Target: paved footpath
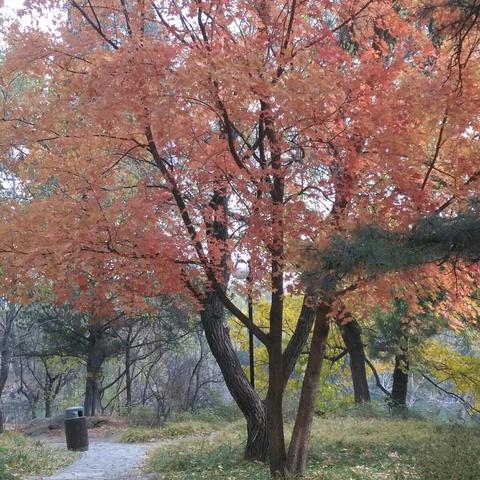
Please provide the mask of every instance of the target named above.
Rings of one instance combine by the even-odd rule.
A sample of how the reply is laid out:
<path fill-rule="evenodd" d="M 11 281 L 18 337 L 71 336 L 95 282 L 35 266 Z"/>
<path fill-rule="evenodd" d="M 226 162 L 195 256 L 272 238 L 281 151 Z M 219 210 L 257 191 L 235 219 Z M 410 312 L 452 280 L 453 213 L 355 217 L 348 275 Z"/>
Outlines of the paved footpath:
<path fill-rule="evenodd" d="M 51 477 L 43 477 L 37 480 L 133 480 L 143 478 L 140 468 L 147 452 L 151 446 L 147 445 L 118 443 L 112 442 L 94 441 L 90 443 L 89 451 L 82 453 L 82 457 L 65 469 Z"/>

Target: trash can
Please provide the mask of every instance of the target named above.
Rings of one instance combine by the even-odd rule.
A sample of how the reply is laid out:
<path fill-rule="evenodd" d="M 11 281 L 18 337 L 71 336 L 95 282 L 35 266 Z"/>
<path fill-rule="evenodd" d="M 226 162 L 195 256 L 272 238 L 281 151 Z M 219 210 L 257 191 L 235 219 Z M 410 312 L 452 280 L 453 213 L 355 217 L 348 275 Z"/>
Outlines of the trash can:
<path fill-rule="evenodd" d="M 68 450 L 77 451 L 87 451 L 89 446 L 86 419 L 83 408 L 84 407 L 79 406 L 75 407 L 70 407 L 65 410 L 65 430 L 66 442 Z"/>

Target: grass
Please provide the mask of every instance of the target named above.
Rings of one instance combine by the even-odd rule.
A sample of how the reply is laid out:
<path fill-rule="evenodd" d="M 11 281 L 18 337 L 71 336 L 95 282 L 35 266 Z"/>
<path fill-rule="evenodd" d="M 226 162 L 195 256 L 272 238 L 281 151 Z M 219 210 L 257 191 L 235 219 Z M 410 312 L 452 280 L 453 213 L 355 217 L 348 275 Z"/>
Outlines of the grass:
<path fill-rule="evenodd" d="M 8 480 L 25 475 L 49 475 L 69 464 L 77 458 L 78 454 L 63 450 L 47 446 L 38 441 L 35 441 L 22 434 L 13 432 L 5 432 L 0 435 L 0 480 Z"/>
<path fill-rule="evenodd" d="M 218 425 L 209 422 L 193 420 L 186 420 L 184 421 L 176 421 L 168 424 L 163 427 L 154 428 L 150 427 L 131 427 L 124 431 L 120 436 L 120 441 L 126 443 L 142 443 L 156 440 L 196 435 L 209 434 L 218 429 Z"/>
<path fill-rule="evenodd" d="M 467 427 L 458 425 L 438 424 L 417 419 L 373 418 L 358 416 L 348 416 L 339 418 L 317 418 L 313 429 L 309 464 L 306 479 L 312 480 L 480 480 L 480 427 Z M 244 444 L 243 425 L 237 421 L 211 436 L 199 439 L 177 439 L 156 449 L 152 454 L 146 468 L 149 473 L 156 473 L 155 479 L 184 480 L 246 479 L 259 480 L 268 480 L 268 470 L 265 465 L 243 461 L 241 455 Z"/>

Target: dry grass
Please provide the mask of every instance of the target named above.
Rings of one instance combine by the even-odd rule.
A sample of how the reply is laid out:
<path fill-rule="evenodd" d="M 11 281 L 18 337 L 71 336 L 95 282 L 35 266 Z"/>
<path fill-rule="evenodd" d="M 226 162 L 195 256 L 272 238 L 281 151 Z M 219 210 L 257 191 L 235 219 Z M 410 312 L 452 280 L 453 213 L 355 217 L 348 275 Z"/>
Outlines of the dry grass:
<path fill-rule="evenodd" d="M 307 480 L 480 480 L 480 427 L 468 427 L 457 425 L 442 425 L 416 419 L 374 418 L 353 415 L 340 418 L 316 418 L 314 427 Z M 244 425 L 239 422 L 230 425 L 214 435 L 200 439 L 178 439 L 155 450 L 147 466 L 148 472 L 157 472 L 156 479 L 183 480 L 214 480 L 218 479 L 253 480 L 268 480 L 268 470 L 265 465 L 242 461 L 242 452 L 244 445 Z"/>
<path fill-rule="evenodd" d="M 0 433 L 0 480 L 8 480 L 15 477 L 12 475 L 49 475 L 71 463 L 78 457 L 78 454 L 48 446 L 39 441 L 33 440 L 22 434 L 13 432 Z"/>

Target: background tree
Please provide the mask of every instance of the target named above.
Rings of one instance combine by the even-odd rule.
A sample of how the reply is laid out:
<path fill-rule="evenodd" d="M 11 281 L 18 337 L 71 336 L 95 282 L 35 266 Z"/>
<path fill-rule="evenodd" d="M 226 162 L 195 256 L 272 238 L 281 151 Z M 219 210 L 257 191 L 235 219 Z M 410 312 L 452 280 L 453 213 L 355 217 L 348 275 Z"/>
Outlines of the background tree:
<path fill-rule="evenodd" d="M 16 323 L 22 309 L 22 305 L 16 305 L 3 297 L 0 300 L 0 386 L 0 397 L 3 392 L 9 376 L 12 359 L 12 355 L 15 348 L 15 339 Z M 2 409 L 0 407 L 0 432 L 2 432 L 4 427 L 4 414 Z"/>

